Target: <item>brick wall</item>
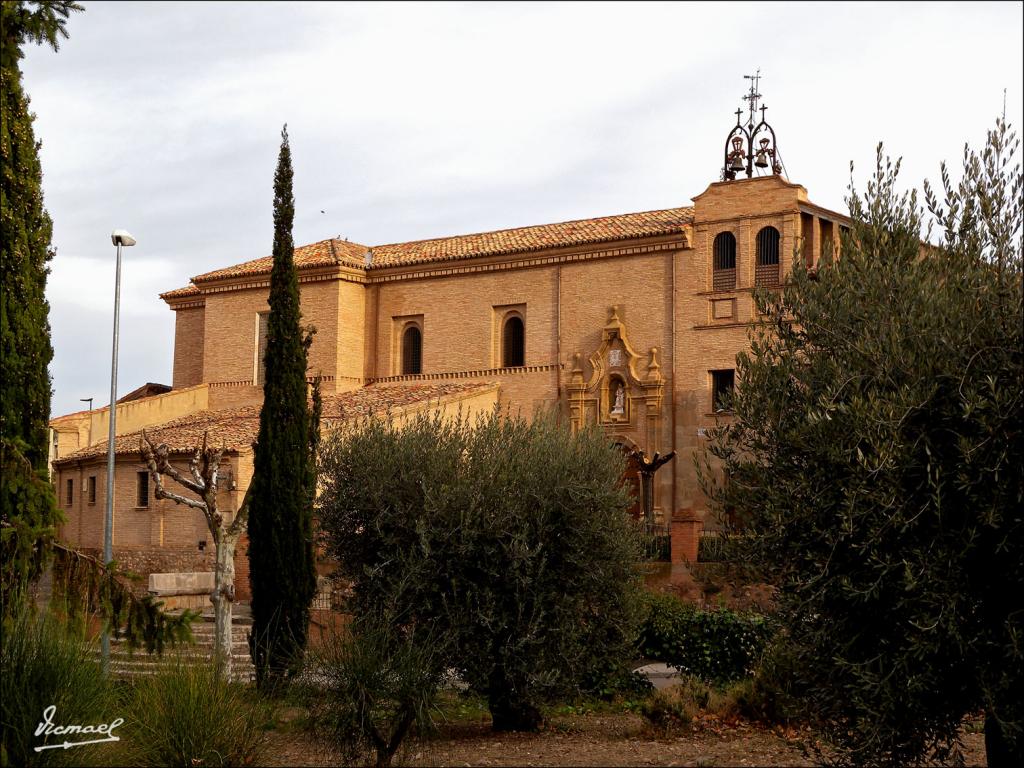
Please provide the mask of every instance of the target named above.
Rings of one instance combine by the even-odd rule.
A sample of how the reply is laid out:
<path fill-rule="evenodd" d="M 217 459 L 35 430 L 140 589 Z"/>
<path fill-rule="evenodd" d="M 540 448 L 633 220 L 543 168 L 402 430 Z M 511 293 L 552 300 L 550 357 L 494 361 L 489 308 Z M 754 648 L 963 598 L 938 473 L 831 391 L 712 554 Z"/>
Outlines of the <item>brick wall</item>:
<path fill-rule="evenodd" d="M 205 344 L 205 312 L 202 306 L 177 309 L 175 313 L 175 336 L 172 387 L 176 389 L 192 386 L 204 382 L 203 359 Z"/>
<path fill-rule="evenodd" d="M 163 547 L 199 550 L 199 541 L 206 541 L 206 549 L 212 549 L 213 542 L 203 513 L 199 510 L 167 500 L 155 500 L 153 482 L 149 479 L 149 502 L 147 506 L 138 506 L 138 474 L 147 470 L 138 455 L 116 457 L 112 541 L 114 548 L 140 549 Z M 102 548 L 106 514 L 106 457 L 58 467 L 55 477 L 56 487 L 62 491 L 58 501 L 66 519 L 60 530 L 61 538 L 76 547 Z M 236 481 L 235 491 L 222 486 L 219 490 L 218 504 L 221 511 L 230 516 L 236 510 L 251 475 L 251 451 L 243 455 L 226 455 L 224 463 L 229 466 Z M 86 480 L 95 475 L 97 490 L 95 503 L 88 503 Z M 66 483 L 69 478 L 74 482 L 74 494 L 70 506 L 66 501 Z M 164 479 L 167 490 L 182 492 L 171 479 Z M 173 463 L 183 471 L 187 470 L 187 461 L 183 457 Z"/>
<path fill-rule="evenodd" d="M 213 572 L 215 565 L 215 558 L 212 551 L 200 552 L 194 549 L 165 548 L 134 548 L 116 547 L 113 551 L 114 559 L 122 569 L 129 571 L 140 576 L 140 579 L 132 581 L 132 590 L 140 596 L 148 591 L 148 578 L 151 573 L 195 572 Z M 80 551 L 102 560 L 102 548 L 84 548 Z"/>
<path fill-rule="evenodd" d="M 203 362 L 203 377 L 208 382 L 253 382 L 256 362 L 257 313 L 269 311 L 267 286 L 208 294 L 205 301 L 205 344 Z M 333 280 L 300 284 L 301 322 L 303 326 L 314 325 L 317 329 L 309 354 L 309 373 L 321 372 L 333 376 L 338 372 L 338 335 L 339 317 L 359 311 L 347 309 L 339 314 L 339 282 Z"/>
<path fill-rule="evenodd" d="M 679 236 L 663 236 L 621 244 L 602 244 L 529 255 L 532 266 L 515 267 L 516 256 L 470 259 L 439 268 L 427 265 L 357 274 L 358 270 L 339 270 L 338 277 L 301 284 L 303 320 L 319 327 L 310 356 L 310 371 L 335 377 L 325 391 L 343 391 L 399 372 L 401 318 L 423 317 L 422 371 L 425 375 L 451 373 L 501 383 L 500 402 L 529 415 L 539 407 L 554 404 L 567 411 L 566 395 L 575 353 L 581 354 L 584 381 L 592 375 L 588 357 L 599 348 L 610 306 L 617 305 L 632 346 L 643 362 L 637 374 L 645 375 L 649 349 L 657 347 L 666 384 L 656 441 L 649 445 L 641 407 L 633 408 L 631 423 L 615 427 L 613 437 L 651 452 L 677 450 L 677 459 L 656 475 L 656 506 L 666 516 L 684 507 L 702 514 L 706 505 L 698 486 L 693 457 L 705 447 L 698 431 L 725 417 L 712 413 L 710 371 L 735 367 L 735 354 L 748 346 L 749 323 L 756 320 L 752 299 L 757 231 L 769 224 L 780 231 L 781 278 L 788 276 L 794 251 L 816 260 L 821 241 L 819 211 L 807 199 L 806 189 L 776 176 L 712 184 L 695 199 L 695 222 L 686 232 L 690 248 L 678 248 Z M 205 294 L 203 380 L 229 383 L 210 388 L 210 406 L 216 408 L 260 401 L 261 391 L 251 384 L 255 354 L 256 312 L 266 310 L 267 288 L 250 284 Z M 525 317 L 526 371 L 494 371 L 500 363 L 500 319 L 494 308 L 515 306 Z M 711 242 L 718 232 L 731 231 L 737 239 L 736 288 L 728 291 L 712 291 Z M 179 334 L 188 329 L 187 321 L 179 310 Z M 182 357 L 182 376 L 196 364 Z M 807 234 L 809 247 L 799 239 Z"/>

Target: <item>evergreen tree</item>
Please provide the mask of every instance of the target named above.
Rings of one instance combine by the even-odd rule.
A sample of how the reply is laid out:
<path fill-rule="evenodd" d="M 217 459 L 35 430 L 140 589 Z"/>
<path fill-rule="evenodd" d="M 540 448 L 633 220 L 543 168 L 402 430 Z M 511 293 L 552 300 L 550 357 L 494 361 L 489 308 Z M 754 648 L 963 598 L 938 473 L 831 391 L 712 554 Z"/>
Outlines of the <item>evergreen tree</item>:
<path fill-rule="evenodd" d="M 768 320 L 753 337 L 751 353 L 738 355 L 739 386 L 732 403 L 736 421 L 713 432 L 711 448 L 728 470 L 728 483 L 709 486 L 717 510 L 742 520 L 746 535 L 737 538 L 738 549 L 779 585 L 779 617 L 785 627 L 795 694 L 835 747 L 832 756 L 842 764 L 915 765 L 956 749 L 963 715 L 984 710 L 988 766 L 1024 766 L 1024 647 L 1021 642 L 1024 611 L 1024 340 L 1022 336 L 1022 173 L 1012 132 L 1000 120 L 980 155 L 965 148 L 962 181 L 955 185 L 942 164 L 943 200 L 925 183 L 926 205 L 943 233 L 940 248 L 921 248 L 922 212 L 914 195 L 896 192 L 898 167 L 880 158 L 863 197 L 851 190 L 852 235 L 843 237 L 839 259 L 825 254 L 816 272 L 795 261 L 792 281 L 781 294 L 759 294 L 759 310 Z"/>
<path fill-rule="evenodd" d="M 295 669 L 305 649 L 311 600 L 317 589 L 312 534 L 311 483 L 314 476 L 311 467 L 310 411 L 308 407 L 306 375 L 308 338 L 300 326 L 300 301 L 292 235 L 294 208 L 290 147 L 285 126 L 275 178 L 273 267 L 271 275 L 264 386 L 264 400 L 255 452 L 248 527 L 253 623 L 250 645 L 260 688 L 273 690 Z"/>
<path fill-rule="evenodd" d="M 53 2 L 3 2 L 0 58 L 2 186 L 0 240 L 2 244 L 0 302 L 0 368 L 3 372 L 0 394 L 0 520 L 2 527 L 2 581 L 3 615 L 9 615 L 22 601 L 26 587 L 41 572 L 49 556 L 54 526 L 61 520 L 53 490 L 47 479 L 49 418 L 51 393 L 48 365 L 53 355 L 45 294 L 47 264 L 55 254 L 51 247 L 52 221 L 43 207 L 40 160 L 19 64 L 24 42 L 46 43 L 57 51 L 59 39 L 68 36 L 64 25 L 71 12 L 83 9 L 69 0 Z"/>

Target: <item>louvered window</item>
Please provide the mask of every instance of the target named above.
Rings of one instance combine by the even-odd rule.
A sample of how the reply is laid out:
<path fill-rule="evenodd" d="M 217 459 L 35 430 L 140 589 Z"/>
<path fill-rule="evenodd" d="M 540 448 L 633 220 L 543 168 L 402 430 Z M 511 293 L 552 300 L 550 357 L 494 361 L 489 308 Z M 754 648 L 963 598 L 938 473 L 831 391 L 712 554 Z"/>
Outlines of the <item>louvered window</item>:
<path fill-rule="evenodd" d="M 422 337 L 420 329 L 415 325 L 409 325 L 403 333 L 402 340 L 402 375 L 415 375 L 422 373 Z"/>
<path fill-rule="evenodd" d="M 713 290 L 733 290 L 736 285 L 736 241 L 734 235 L 728 231 L 717 234 L 713 243 Z"/>
<path fill-rule="evenodd" d="M 525 365 L 525 330 L 522 318 L 516 315 L 511 315 L 505 322 L 503 330 L 503 368 L 521 367 Z"/>
<path fill-rule="evenodd" d="M 255 368 L 256 366 L 256 379 L 254 383 L 258 386 L 262 386 L 265 382 L 265 358 L 267 347 L 268 323 L 269 313 L 267 312 L 257 314 L 257 332 L 256 355 Z"/>
<path fill-rule="evenodd" d="M 755 280 L 755 285 L 774 286 L 779 285 L 780 254 L 780 234 L 774 227 L 768 226 L 759 231 L 756 240 L 757 254 Z"/>

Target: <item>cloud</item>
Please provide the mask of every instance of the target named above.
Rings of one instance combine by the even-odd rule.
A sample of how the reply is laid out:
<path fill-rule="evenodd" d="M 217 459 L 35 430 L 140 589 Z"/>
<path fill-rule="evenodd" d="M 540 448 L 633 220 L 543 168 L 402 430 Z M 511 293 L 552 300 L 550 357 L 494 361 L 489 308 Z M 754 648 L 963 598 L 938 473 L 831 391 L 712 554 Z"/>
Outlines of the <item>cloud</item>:
<path fill-rule="evenodd" d="M 205 271 L 270 253 L 272 182 L 281 125 L 288 122 L 294 159 L 297 244 L 337 235 L 370 245 L 686 204 L 719 176 L 723 143 L 747 85 L 741 76 L 761 67 L 761 90 L 791 179 L 806 186 L 813 201 L 841 211 L 852 159 L 862 180 L 874 166 L 874 145 L 883 138 L 890 151 L 903 157 L 907 185 L 935 176 L 941 158 L 957 159 L 965 140 L 979 145 L 1001 107 L 1005 87 L 1010 120 L 1021 124 L 1022 13 L 1020 4 L 402 3 L 87 3 L 86 13 L 74 15 L 60 53 L 33 46 L 22 63 L 42 146 L 45 202 L 54 219 L 57 250 L 48 293 L 53 308 L 55 413 L 76 409 L 83 384 L 108 377 L 113 251 L 108 234 L 115 226 L 130 229 L 140 242 L 126 259 L 122 308 L 127 323 L 121 366 L 125 383 L 170 379 L 173 315 L 156 296 Z"/>

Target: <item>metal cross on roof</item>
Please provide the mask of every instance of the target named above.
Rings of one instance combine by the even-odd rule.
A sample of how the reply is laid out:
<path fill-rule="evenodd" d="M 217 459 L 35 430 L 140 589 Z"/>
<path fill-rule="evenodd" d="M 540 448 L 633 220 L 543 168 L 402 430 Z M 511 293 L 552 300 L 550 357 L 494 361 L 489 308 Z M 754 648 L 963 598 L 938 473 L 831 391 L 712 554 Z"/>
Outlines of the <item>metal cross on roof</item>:
<path fill-rule="evenodd" d="M 758 101 L 762 95 L 758 91 L 760 75 L 759 67 L 754 75 L 744 75 L 744 79 L 750 80 L 750 89 L 747 95 L 743 96 L 742 99 L 748 102 L 748 128 L 754 128 L 754 122 L 753 117 L 758 108 Z"/>

